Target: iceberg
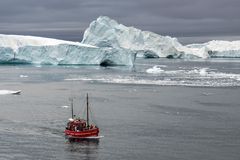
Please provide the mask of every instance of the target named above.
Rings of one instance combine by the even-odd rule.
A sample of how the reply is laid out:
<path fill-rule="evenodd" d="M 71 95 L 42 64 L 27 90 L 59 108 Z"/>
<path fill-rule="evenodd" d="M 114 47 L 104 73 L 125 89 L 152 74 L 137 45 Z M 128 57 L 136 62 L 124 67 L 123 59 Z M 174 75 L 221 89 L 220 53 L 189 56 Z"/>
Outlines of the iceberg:
<path fill-rule="evenodd" d="M 143 55 L 143 56 L 148 58 L 165 57 L 171 56 L 176 57 L 180 56 L 182 53 L 176 49 L 183 46 L 176 40 L 178 39 L 167 36 L 161 36 L 152 32 L 146 31 L 142 31 L 133 27 L 128 27 L 123 25 L 108 17 L 104 16 L 100 16 L 97 20 L 93 21 L 87 29 L 85 30 L 82 42 L 84 44 L 92 45 L 100 47 L 110 47 L 118 49 L 122 48 L 134 51 L 139 55 Z"/>
<path fill-rule="evenodd" d="M 133 65 L 135 58 L 136 54 L 134 51 L 123 49 L 118 49 L 106 47 L 98 47 L 78 42 L 65 41 L 61 40 L 46 38 L 29 36 L 9 35 L 0 35 L 0 63 L 19 63 L 42 64 L 52 64 L 56 65 L 63 64 L 72 64 L 102 65 L 106 66 L 113 65 Z"/>
<path fill-rule="evenodd" d="M 196 44 L 182 45 L 177 38 L 159 35 L 155 33 L 147 31 L 142 31 L 133 27 L 128 27 L 106 16 L 101 16 L 89 24 L 89 27 L 85 30 L 82 42 L 76 42 L 47 38 L 30 36 L 8 35 L 0 34 L 0 63 L 39 64 L 47 64 L 62 65 L 66 64 L 87 65 L 101 65 L 105 66 L 118 65 L 134 65 L 134 63 L 136 56 L 147 58 L 181 58 L 185 59 L 204 58 L 204 59 L 211 58 L 240 58 L 240 41 L 212 41 L 200 44 Z"/>
<path fill-rule="evenodd" d="M 153 58 L 165 57 L 168 58 L 182 58 L 186 59 L 201 58 L 207 59 L 208 58 L 216 58 L 220 57 L 225 58 L 240 58 L 240 41 L 211 41 L 206 43 L 198 44 L 183 45 L 179 42 L 177 38 L 166 36 L 159 35 L 155 33 L 147 31 L 142 31 L 136 28 L 132 27 L 128 27 L 122 24 L 120 24 L 116 21 L 108 17 L 104 16 L 100 16 L 96 21 L 95 19 L 85 31 L 82 42 L 84 44 L 92 45 L 100 47 L 109 47 L 117 49 L 121 49 L 122 48 L 134 51 L 136 52 L 138 57 Z"/>
<path fill-rule="evenodd" d="M 209 57 L 214 58 L 240 58 L 240 41 L 226 41 L 214 40 L 206 43 L 200 44 L 192 44 L 185 46 L 191 49 L 200 50 L 206 49 L 205 50 L 205 54 L 208 54 Z"/>

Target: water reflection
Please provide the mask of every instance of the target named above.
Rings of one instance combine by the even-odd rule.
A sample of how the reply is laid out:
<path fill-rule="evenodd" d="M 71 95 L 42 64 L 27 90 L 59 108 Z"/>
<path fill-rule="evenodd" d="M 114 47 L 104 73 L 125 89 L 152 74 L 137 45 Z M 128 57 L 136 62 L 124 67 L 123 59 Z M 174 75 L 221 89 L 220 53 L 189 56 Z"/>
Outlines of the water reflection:
<path fill-rule="evenodd" d="M 96 159 L 98 158 L 98 154 L 99 140 L 97 139 L 68 139 L 66 143 L 67 146 L 66 151 L 68 151 L 72 157 L 71 158 L 75 157 L 75 156 L 79 158 L 80 157 L 84 157 L 84 159 Z"/>
<path fill-rule="evenodd" d="M 75 144 L 90 145 L 94 145 L 98 146 L 99 142 L 99 139 L 83 139 L 69 138 L 68 141 L 70 144 Z"/>

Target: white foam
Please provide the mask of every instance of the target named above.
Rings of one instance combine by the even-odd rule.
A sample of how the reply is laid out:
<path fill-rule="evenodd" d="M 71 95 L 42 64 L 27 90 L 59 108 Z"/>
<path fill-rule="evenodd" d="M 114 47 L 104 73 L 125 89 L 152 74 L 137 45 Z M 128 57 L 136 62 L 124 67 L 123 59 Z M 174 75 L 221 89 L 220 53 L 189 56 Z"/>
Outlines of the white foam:
<path fill-rule="evenodd" d="M 87 137 L 84 139 L 99 139 L 105 137 L 102 135 L 97 136 Z"/>

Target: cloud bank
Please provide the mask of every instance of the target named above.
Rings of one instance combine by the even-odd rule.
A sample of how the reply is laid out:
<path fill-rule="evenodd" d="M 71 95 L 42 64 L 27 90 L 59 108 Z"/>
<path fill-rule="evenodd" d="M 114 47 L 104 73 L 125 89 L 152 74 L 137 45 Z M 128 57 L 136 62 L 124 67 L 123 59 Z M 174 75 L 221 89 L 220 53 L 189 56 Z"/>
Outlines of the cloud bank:
<path fill-rule="evenodd" d="M 147 30 L 155 32 L 162 35 L 168 35 L 178 37 L 183 41 L 202 41 L 213 38 L 222 38 L 230 40 L 239 38 L 240 32 L 240 0 L 234 0 L 155 0 L 123 0 L 119 1 L 113 0 L 88 0 L 53 0 L 49 1 L 29 0 L 8 0 L 0 2 L 0 33 L 7 34 L 23 34 L 48 37 L 64 39 L 68 40 L 81 41 L 83 32 L 91 22 L 101 15 L 108 16 L 127 26 L 133 26 L 142 30 Z"/>

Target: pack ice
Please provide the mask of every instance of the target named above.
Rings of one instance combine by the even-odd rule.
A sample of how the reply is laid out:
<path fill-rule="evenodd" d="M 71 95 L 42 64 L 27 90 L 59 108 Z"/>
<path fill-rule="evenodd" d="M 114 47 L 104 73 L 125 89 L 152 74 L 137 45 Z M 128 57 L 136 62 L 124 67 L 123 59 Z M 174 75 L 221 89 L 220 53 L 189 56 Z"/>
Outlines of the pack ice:
<path fill-rule="evenodd" d="M 46 38 L 29 36 L 9 35 L 0 35 L 0 63 L 22 63 L 45 64 L 79 64 L 102 65 L 133 65 L 136 53 L 132 51 L 124 49 L 119 49 L 103 47 L 96 47 L 91 45 L 83 44 L 79 42 L 75 42 Z"/>

